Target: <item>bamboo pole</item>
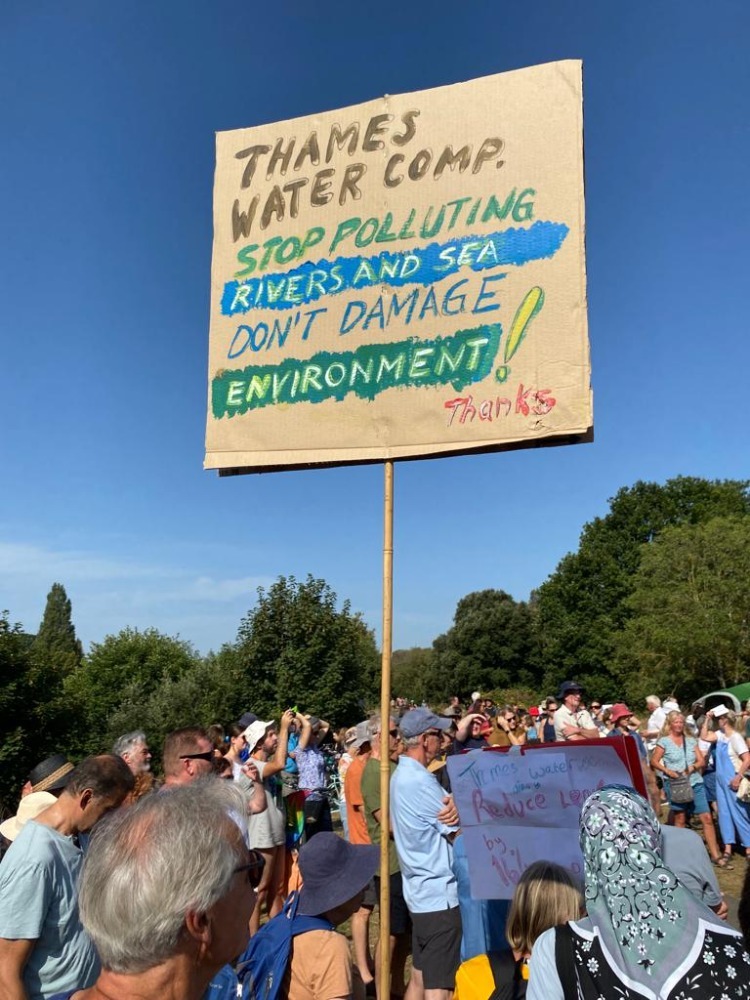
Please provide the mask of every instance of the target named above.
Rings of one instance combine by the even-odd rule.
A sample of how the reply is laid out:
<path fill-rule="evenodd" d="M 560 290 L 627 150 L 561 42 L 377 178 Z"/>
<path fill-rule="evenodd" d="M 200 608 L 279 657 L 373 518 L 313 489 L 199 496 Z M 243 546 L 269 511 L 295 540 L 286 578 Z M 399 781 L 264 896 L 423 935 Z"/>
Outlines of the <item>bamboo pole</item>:
<path fill-rule="evenodd" d="M 393 500 L 394 478 L 393 461 L 387 460 L 384 466 L 384 521 L 383 576 L 382 656 L 380 713 L 381 719 L 380 748 L 380 818 L 381 840 L 380 875 L 380 997 L 385 998 L 390 997 L 390 879 L 389 850 L 390 828 L 390 753 L 389 740 L 390 718 L 393 591 Z"/>

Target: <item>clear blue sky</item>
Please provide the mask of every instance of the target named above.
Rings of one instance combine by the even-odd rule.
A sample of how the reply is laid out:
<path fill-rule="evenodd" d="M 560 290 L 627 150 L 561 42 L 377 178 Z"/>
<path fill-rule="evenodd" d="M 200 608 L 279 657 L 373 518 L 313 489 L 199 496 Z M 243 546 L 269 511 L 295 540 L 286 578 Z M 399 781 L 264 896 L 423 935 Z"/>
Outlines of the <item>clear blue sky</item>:
<path fill-rule="evenodd" d="M 381 599 L 382 469 L 378 466 L 221 479 L 203 468 L 215 133 L 563 58 L 583 59 L 589 301 L 596 441 L 591 445 L 402 464 L 396 467 L 394 645 L 426 645 L 450 625 L 457 600 L 472 590 L 497 586 L 524 600 L 576 545 L 583 523 L 607 511 L 607 500 L 623 485 L 684 475 L 742 478 L 748 475 L 748 418 L 744 397 L 750 360 L 747 314 L 750 132 L 750 4 L 745 0 L 702 2 L 583 0 L 382 3 L 378 5 L 276 3 L 6 0 L 0 15 L 0 191 L 3 239 L 0 245 L 0 477 L 0 608 L 35 631 L 52 581 L 66 585 L 80 636 L 86 644 L 129 625 L 178 633 L 204 651 L 232 639 L 259 586 L 286 574 L 321 576 L 379 631 Z"/>

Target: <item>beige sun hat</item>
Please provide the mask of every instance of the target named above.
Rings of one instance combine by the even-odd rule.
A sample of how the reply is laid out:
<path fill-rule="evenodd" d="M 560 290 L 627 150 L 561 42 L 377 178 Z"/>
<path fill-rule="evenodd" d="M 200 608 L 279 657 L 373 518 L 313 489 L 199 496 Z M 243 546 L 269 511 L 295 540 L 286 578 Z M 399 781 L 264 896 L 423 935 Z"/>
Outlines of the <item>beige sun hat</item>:
<path fill-rule="evenodd" d="M 258 745 L 264 738 L 267 732 L 274 724 L 273 720 L 266 722 L 261 720 L 257 720 L 245 729 L 243 734 L 247 742 L 249 752 L 253 753 Z"/>
<path fill-rule="evenodd" d="M 56 797 L 51 792 L 43 791 L 39 792 L 33 792 L 23 797 L 20 801 L 17 814 L 4 822 L 0 826 L 0 834 L 8 840 L 13 841 L 27 822 L 34 818 L 51 805 L 58 801 Z"/>

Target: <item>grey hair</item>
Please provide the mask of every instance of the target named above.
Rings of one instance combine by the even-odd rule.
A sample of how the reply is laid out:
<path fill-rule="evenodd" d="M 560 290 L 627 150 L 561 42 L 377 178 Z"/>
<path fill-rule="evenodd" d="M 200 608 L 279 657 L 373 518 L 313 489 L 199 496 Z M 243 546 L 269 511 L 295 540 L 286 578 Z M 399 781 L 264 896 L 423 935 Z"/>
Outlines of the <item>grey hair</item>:
<path fill-rule="evenodd" d="M 371 734 L 374 736 L 381 733 L 382 716 L 378 713 L 371 716 L 368 722 Z M 391 724 L 397 725 L 397 723 L 393 716 L 389 716 L 389 729 Z"/>
<path fill-rule="evenodd" d="M 645 699 L 645 704 L 652 704 L 657 707 L 661 707 L 661 700 L 658 696 L 654 695 L 648 695 Z"/>
<path fill-rule="evenodd" d="M 79 892 L 79 905 L 82 922 L 94 942 L 104 968 L 119 973 L 138 974 L 163 963 L 178 951 L 187 912 L 205 913 L 228 892 L 236 867 L 247 860 L 246 835 L 246 805 L 241 792 L 234 784 L 209 777 L 159 794 L 142 797 L 135 805 L 114 814 L 95 829 L 84 863 Z"/>
<path fill-rule="evenodd" d="M 412 737 L 407 737 L 401 736 L 402 744 L 404 749 L 408 750 L 416 748 L 419 744 L 422 734 L 417 735 Z"/>
<path fill-rule="evenodd" d="M 112 753 L 122 757 L 134 751 L 139 744 L 147 745 L 147 738 L 145 732 L 141 731 L 133 731 L 118 738 L 113 747 Z"/>

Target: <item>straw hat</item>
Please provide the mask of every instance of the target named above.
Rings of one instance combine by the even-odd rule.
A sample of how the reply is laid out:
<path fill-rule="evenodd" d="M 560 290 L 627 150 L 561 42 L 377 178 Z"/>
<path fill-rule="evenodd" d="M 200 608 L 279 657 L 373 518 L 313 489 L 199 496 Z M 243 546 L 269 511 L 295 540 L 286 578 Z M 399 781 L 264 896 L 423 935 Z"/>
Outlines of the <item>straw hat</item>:
<path fill-rule="evenodd" d="M 17 814 L 4 822 L 0 826 L 0 834 L 12 842 L 26 823 L 37 816 L 44 810 L 58 800 L 51 792 L 42 791 L 40 792 L 33 792 L 23 797 L 20 801 Z"/>

